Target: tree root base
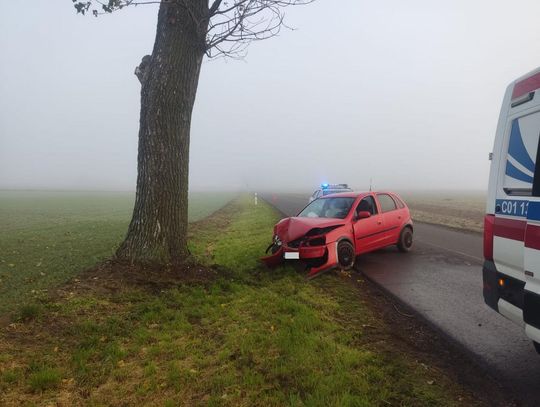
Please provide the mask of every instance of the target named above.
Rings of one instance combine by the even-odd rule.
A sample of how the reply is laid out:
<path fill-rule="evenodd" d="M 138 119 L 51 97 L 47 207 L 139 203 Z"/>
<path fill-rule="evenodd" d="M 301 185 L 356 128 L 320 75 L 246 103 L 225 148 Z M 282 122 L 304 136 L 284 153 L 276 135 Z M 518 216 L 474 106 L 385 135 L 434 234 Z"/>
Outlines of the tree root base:
<path fill-rule="evenodd" d="M 65 292 L 106 292 L 113 293 L 118 292 L 125 288 L 139 288 L 152 293 L 158 293 L 164 290 L 183 285 L 208 285 L 224 274 L 219 266 L 209 266 L 198 264 L 191 259 L 182 264 L 163 266 L 131 264 L 124 262 L 112 260 L 103 262 L 90 269 L 86 270 L 66 284 L 61 290 Z"/>

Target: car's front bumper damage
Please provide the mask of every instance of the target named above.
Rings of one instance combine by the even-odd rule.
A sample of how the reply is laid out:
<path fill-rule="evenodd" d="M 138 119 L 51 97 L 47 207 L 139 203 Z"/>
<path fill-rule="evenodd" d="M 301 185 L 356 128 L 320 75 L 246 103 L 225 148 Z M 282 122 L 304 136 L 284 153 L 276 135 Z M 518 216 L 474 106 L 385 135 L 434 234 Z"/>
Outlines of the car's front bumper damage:
<path fill-rule="evenodd" d="M 305 263 L 308 269 L 308 278 L 314 277 L 325 271 L 335 268 L 338 264 L 337 255 L 337 242 L 332 242 L 317 246 L 301 246 L 297 248 L 290 247 L 284 244 L 279 245 L 279 247 L 271 246 L 273 254 L 261 258 L 261 261 L 269 267 L 275 267 L 287 261 L 286 257 L 286 253 L 298 253 L 298 255 L 289 257 L 297 257 L 298 260 Z"/>

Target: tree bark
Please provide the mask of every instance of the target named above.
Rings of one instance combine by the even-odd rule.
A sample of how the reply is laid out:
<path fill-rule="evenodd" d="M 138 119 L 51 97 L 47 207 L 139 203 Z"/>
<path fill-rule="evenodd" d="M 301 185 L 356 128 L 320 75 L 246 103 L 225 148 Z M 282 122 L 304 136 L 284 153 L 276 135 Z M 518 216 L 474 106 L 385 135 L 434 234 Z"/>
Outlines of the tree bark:
<path fill-rule="evenodd" d="M 204 34 L 207 27 L 201 27 L 194 16 L 204 16 L 208 7 L 206 0 L 189 0 L 190 10 L 184 7 L 185 1 L 173 1 L 160 4 L 155 42 L 152 55 L 146 59 L 144 70 L 136 71 L 142 85 L 138 155 L 138 170 L 135 205 L 131 222 L 125 239 L 116 253 L 117 259 L 133 263 L 162 265 L 182 263 L 188 255 L 187 238 L 189 150 L 191 117 L 197 89 L 201 65 L 205 51 Z"/>

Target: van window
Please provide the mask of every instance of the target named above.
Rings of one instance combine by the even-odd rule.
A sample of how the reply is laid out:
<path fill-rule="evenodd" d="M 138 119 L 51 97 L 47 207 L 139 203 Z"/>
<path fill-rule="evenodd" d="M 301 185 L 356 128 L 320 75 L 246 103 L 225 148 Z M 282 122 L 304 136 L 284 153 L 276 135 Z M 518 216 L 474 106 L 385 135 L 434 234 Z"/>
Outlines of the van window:
<path fill-rule="evenodd" d="M 530 196 L 532 192 L 533 180 L 540 133 L 540 112 L 537 112 L 512 120 L 509 131 L 508 144 L 505 167 L 505 175 L 503 183 L 503 189 L 509 195 L 526 196 Z"/>
<path fill-rule="evenodd" d="M 381 207 L 381 209 L 383 213 L 395 210 L 397 209 L 396 204 L 392 197 L 386 194 L 378 194 L 377 196 L 379 200 Z"/>

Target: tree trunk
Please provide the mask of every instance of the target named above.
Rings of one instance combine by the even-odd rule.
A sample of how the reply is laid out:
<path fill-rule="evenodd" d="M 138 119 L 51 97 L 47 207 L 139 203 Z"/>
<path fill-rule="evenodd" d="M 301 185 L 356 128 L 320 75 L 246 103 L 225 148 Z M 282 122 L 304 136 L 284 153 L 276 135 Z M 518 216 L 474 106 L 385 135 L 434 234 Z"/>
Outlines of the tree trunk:
<path fill-rule="evenodd" d="M 142 84 L 138 157 L 138 170 L 135 205 L 131 222 L 125 239 L 116 254 L 118 259 L 134 263 L 163 265 L 180 263 L 188 256 L 187 239 L 189 147 L 191 118 L 204 51 L 204 37 L 199 34 L 206 31 L 206 27 L 200 27 L 193 18 L 193 10 L 189 10 L 172 1 L 160 5 L 155 43 L 152 55 L 146 60 L 144 72 L 136 72 Z M 188 1 L 195 9 L 196 14 L 204 15 L 206 2 L 202 0 Z"/>

